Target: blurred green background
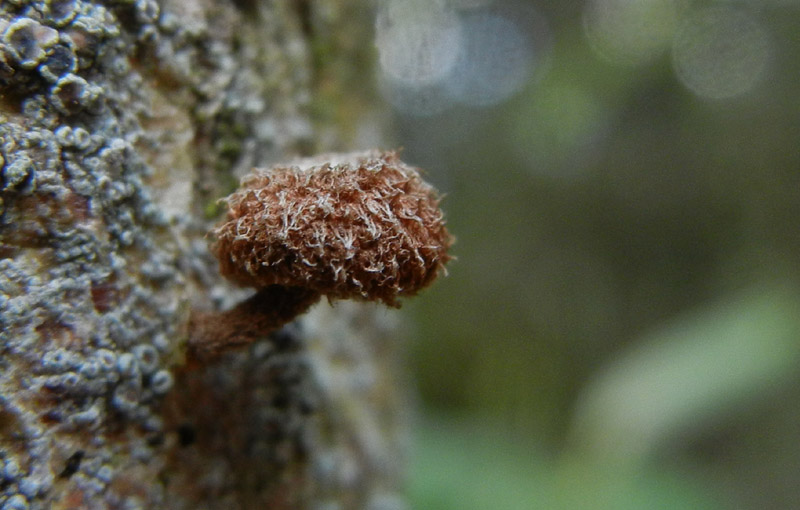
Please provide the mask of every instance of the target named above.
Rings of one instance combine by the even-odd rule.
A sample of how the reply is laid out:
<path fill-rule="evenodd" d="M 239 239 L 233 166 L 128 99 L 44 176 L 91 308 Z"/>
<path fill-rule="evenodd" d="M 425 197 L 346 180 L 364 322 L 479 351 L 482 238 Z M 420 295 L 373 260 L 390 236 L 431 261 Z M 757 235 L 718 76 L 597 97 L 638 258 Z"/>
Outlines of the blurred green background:
<path fill-rule="evenodd" d="M 417 321 L 411 361 L 421 397 L 410 483 L 414 509 L 621 508 L 800 509 L 800 102 L 800 2 L 792 0 L 698 2 L 683 0 L 589 0 L 577 1 L 387 0 L 380 3 L 375 28 L 380 88 L 394 112 L 395 144 L 404 147 L 404 159 L 423 168 L 446 197 L 443 204 L 457 242 L 448 277 L 404 307 Z"/>

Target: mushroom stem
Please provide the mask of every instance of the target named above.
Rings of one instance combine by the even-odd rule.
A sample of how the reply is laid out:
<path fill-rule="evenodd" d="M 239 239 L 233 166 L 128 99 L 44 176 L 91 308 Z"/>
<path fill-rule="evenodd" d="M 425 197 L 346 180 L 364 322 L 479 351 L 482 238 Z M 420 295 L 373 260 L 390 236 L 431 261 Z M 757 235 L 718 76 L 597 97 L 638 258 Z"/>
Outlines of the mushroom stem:
<path fill-rule="evenodd" d="M 187 346 L 187 357 L 190 363 L 206 363 L 217 358 L 226 351 L 249 344 L 270 334 L 289 322 L 298 315 L 304 312 L 320 299 L 320 293 L 305 288 L 270 285 L 260 290 L 228 311 L 220 312 L 192 312 L 189 323 L 189 338 Z"/>

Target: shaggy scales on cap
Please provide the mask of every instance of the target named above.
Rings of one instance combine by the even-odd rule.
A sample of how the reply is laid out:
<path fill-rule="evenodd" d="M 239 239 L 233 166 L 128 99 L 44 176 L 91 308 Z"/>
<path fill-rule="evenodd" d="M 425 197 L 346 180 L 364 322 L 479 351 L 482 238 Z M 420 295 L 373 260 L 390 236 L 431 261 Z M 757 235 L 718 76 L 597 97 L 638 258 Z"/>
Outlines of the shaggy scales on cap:
<path fill-rule="evenodd" d="M 212 232 L 217 237 L 211 249 L 219 259 L 221 274 L 236 282 L 259 290 L 252 296 L 225 312 L 192 311 L 189 322 L 188 357 L 195 362 L 206 362 L 237 346 L 245 345 L 276 330 L 310 307 L 325 294 L 330 300 L 352 298 L 381 301 L 391 306 L 399 306 L 398 298 L 414 295 L 433 281 L 451 258 L 447 253 L 453 239 L 446 230 L 436 191 L 422 180 L 417 170 L 403 163 L 394 152 L 373 152 L 329 155 L 267 170 L 257 170 L 243 180 L 241 188 L 227 198 L 228 218 Z"/>
<path fill-rule="evenodd" d="M 244 179 L 241 188 L 226 199 L 229 208 L 227 220 L 213 231 L 217 239 L 212 249 L 219 259 L 223 275 L 241 284 L 259 288 L 274 284 L 290 287 L 302 287 L 332 298 L 358 298 L 380 301 L 396 307 L 398 297 L 413 295 L 433 281 L 449 259 L 447 252 L 452 240 L 445 227 L 437 192 L 422 180 L 417 170 L 403 163 L 393 151 L 332 155 L 340 161 L 305 160 L 305 167 L 295 166 L 277 167 L 267 171 L 259 170 Z"/>

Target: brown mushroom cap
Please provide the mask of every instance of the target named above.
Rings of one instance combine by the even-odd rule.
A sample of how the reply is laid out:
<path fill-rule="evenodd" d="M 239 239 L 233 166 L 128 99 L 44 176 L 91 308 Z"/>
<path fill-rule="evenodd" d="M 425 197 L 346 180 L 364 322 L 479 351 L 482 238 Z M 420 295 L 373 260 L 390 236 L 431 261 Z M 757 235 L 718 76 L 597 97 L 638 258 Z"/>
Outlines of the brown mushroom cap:
<path fill-rule="evenodd" d="M 228 219 L 214 230 L 216 241 L 212 249 L 220 261 L 222 274 L 238 283 L 259 288 L 275 284 L 290 287 L 305 287 L 332 298 L 359 298 L 377 300 L 396 306 L 398 297 L 413 295 L 431 283 L 451 257 L 446 253 L 453 240 L 446 230 L 436 191 L 421 179 L 416 169 L 403 163 L 393 151 L 346 154 L 343 161 L 301 168 L 296 166 L 257 170 L 242 181 L 242 188 L 227 198 Z"/>

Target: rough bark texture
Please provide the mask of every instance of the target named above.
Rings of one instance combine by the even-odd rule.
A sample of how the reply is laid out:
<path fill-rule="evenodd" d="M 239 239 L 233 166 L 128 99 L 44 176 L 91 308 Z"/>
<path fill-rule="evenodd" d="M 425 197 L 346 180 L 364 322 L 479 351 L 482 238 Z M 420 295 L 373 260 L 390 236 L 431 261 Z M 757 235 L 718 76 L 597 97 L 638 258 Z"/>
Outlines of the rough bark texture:
<path fill-rule="evenodd" d="M 404 508 L 400 494 L 404 404 L 389 312 L 353 303 L 319 305 L 297 322 L 241 352 L 227 355 L 210 366 L 188 369 L 183 358 L 189 310 L 226 308 L 244 295 L 222 282 L 203 236 L 219 214 L 216 198 L 226 195 L 252 166 L 266 166 L 293 155 L 345 148 L 365 102 L 362 61 L 370 45 L 371 20 L 365 2 L 289 0 L 60 0 L 38 1 L 10 0 L 0 3 L 0 336 L 0 509 L 91 509 Z"/>

